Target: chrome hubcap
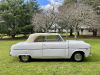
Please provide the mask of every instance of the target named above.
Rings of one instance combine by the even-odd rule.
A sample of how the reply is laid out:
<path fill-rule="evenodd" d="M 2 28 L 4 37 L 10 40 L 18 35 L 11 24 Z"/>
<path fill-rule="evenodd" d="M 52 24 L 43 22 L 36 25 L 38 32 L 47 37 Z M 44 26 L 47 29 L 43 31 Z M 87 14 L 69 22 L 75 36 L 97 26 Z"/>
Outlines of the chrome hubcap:
<path fill-rule="evenodd" d="M 24 61 L 28 61 L 29 57 L 27 56 L 22 56 L 22 60 Z"/>
<path fill-rule="evenodd" d="M 75 59 L 76 61 L 80 61 L 82 59 L 82 55 L 79 53 L 77 54 L 75 54 Z"/>

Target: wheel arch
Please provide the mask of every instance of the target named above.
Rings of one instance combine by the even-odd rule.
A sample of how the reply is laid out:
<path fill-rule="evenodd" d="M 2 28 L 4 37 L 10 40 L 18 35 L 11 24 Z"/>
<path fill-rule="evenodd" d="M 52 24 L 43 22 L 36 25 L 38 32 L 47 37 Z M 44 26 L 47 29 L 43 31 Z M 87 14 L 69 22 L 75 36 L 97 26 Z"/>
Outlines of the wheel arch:
<path fill-rule="evenodd" d="M 19 54 L 18 57 L 23 56 L 30 56 L 31 58 L 31 55 L 27 54 Z"/>
<path fill-rule="evenodd" d="M 74 54 L 79 52 L 80 53 L 84 55 L 86 54 L 82 51 L 76 51 L 72 53 L 71 58 L 75 55 Z"/>

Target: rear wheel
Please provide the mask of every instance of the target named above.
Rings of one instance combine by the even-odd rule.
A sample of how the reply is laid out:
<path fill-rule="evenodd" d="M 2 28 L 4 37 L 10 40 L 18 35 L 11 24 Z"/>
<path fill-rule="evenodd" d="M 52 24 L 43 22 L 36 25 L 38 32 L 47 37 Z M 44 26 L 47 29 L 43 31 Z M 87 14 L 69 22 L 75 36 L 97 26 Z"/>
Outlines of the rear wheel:
<path fill-rule="evenodd" d="M 78 52 L 74 53 L 74 55 L 72 57 L 73 60 L 77 62 L 80 62 L 84 60 L 84 53 Z"/>
<path fill-rule="evenodd" d="M 20 61 L 23 62 L 29 62 L 31 59 L 32 58 L 28 55 L 23 55 L 19 56 Z"/>

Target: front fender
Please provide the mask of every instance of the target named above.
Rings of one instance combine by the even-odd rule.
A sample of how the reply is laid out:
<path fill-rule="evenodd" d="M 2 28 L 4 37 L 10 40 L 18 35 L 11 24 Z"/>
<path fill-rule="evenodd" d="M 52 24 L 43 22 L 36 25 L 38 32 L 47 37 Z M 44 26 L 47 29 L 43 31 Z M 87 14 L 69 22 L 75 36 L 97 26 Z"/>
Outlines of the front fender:
<path fill-rule="evenodd" d="M 84 53 L 86 57 L 88 57 L 90 53 L 90 50 L 86 49 L 71 49 L 70 48 L 68 57 L 71 58 L 74 53 L 77 52 L 83 52 Z"/>

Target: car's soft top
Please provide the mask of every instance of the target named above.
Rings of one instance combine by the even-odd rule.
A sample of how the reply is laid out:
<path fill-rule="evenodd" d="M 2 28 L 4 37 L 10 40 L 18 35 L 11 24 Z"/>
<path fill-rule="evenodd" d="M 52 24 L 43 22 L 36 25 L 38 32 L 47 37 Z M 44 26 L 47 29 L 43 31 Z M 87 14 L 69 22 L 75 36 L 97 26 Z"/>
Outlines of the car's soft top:
<path fill-rule="evenodd" d="M 26 42 L 34 42 L 35 39 L 39 36 L 46 36 L 57 35 L 61 35 L 57 33 L 33 33 L 35 34 L 31 34 L 27 40 Z"/>

